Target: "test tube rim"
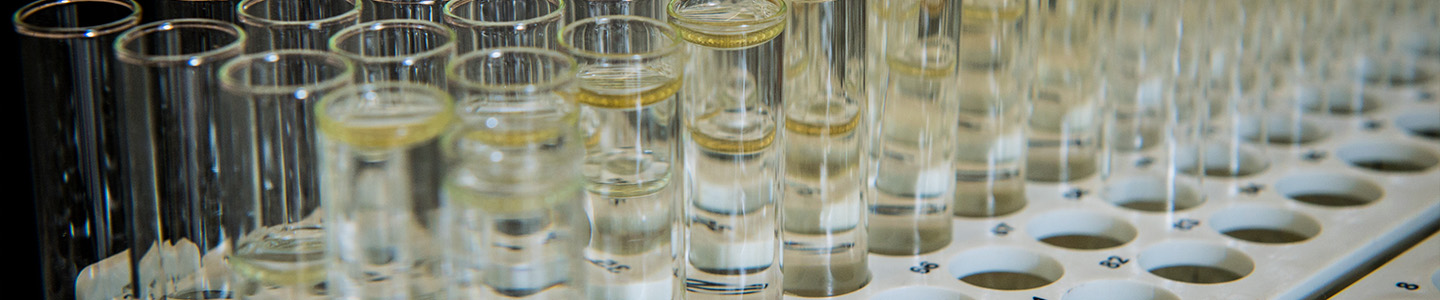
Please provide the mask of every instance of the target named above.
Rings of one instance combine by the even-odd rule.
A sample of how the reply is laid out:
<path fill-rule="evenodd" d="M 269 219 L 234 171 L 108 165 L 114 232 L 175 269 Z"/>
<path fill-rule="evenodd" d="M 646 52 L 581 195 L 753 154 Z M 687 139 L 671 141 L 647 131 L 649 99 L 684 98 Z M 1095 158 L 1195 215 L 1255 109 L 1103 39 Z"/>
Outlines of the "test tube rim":
<path fill-rule="evenodd" d="M 166 65 L 187 64 L 191 66 L 197 66 L 203 64 L 212 59 L 224 60 L 238 56 L 243 52 L 248 36 L 245 31 L 235 24 L 211 19 L 191 18 L 158 21 L 144 24 L 131 28 L 120 35 L 113 44 L 117 57 L 122 61 L 130 64 L 143 65 Z M 148 55 L 131 50 L 126 45 L 152 33 L 174 30 L 183 27 L 208 29 L 235 35 L 235 40 L 228 44 L 217 48 L 194 53 L 165 55 Z"/>
<path fill-rule="evenodd" d="M 618 15 L 607 15 L 582 19 L 566 25 L 557 35 L 559 46 L 571 55 L 601 60 L 623 60 L 646 61 L 666 57 L 682 52 L 685 48 L 685 44 L 672 24 L 652 18 L 638 16 Z M 655 51 L 619 54 L 603 53 L 581 49 L 571 44 L 567 38 L 581 24 L 600 24 L 607 23 L 611 19 L 629 22 L 639 22 L 663 29 L 666 37 L 671 43 Z"/>
<path fill-rule="evenodd" d="M 58 39 L 95 38 L 110 34 L 124 31 L 139 24 L 143 8 L 133 0 L 40 0 L 28 4 L 20 8 L 11 16 L 16 32 L 24 35 L 41 38 Z M 26 18 L 43 10 L 58 6 L 78 4 L 82 3 L 105 3 L 114 4 L 130 8 L 131 13 L 117 20 L 99 25 L 76 27 L 58 27 L 42 26 L 30 23 L 24 22 Z"/>
<path fill-rule="evenodd" d="M 328 49 L 345 57 L 356 61 L 384 63 L 391 62 L 402 62 L 407 60 L 440 56 L 453 53 L 456 48 L 457 35 L 453 29 L 437 23 L 422 20 L 408 19 L 389 19 L 356 24 L 342 29 L 331 37 L 327 42 Z M 339 40 L 372 30 L 376 31 L 396 27 L 420 29 L 432 32 L 438 32 L 448 39 L 442 44 L 432 49 L 398 56 L 372 56 L 341 50 Z"/>
<path fill-rule="evenodd" d="M 489 48 L 473 52 L 457 57 L 447 64 L 445 71 L 447 78 L 452 85 L 470 89 L 474 89 L 486 91 L 514 93 L 535 93 L 559 90 L 563 88 L 573 81 L 578 71 L 577 64 L 574 58 L 569 55 L 553 50 L 529 47 L 500 47 L 496 48 Z M 466 62 L 479 57 L 498 57 L 511 52 L 525 53 L 549 57 L 566 64 L 565 69 L 555 74 L 551 80 L 517 85 L 503 85 L 480 83 L 470 80 L 470 76 L 462 76 L 459 71 L 460 67 Z"/>
<path fill-rule="evenodd" d="M 359 0 L 342 0 L 353 3 L 352 8 L 342 13 L 327 17 L 313 20 L 305 20 L 291 21 L 277 20 L 253 15 L 248 12 L 247 8 L 256 4 L 266 1 L 275 1 L 273 0 L 245 0 L 237 5 L 236 13 L 240 22 L 249 25 L 261 27 L 312 27 L 313 24 L 336 23 L 342 23 L 348 20 L 358 19 L 359 15 L 363 8 L 363 1 Z"/>
<path fill-rule="evenodd" d="M 705 25 L 725 27 L 738 26 L 742 27 L 757 26 L 764 26 L 756 30 L 762 30 L 768 28 L 778 22 L 782 22 L 788 17 L 789 11 L 789 0 L 758 0 L 772 2 L 779 6 L 779 11 L 772 15 L 767 17 L 754 20 L 732 21 L 700 21 L 693 18 L 689 18 L 678 14 L 676 10 L 681 2 L 687 0 L 671 0 L 666 8 L 667 14 L 673 24 L 675 22 L 705 26 Z"/>
<path fill-rule="evenodd" d="M 234 58 L 222 65 L 219 71 L 221 86 L 228 91 L 250 95 L 281 95 L 292 94 L 303 89 L 313 88 L 317 90 L 327 90 L 337 88 L 349 83 L 353 80 L 355 67 L 348 59 L 331 52 L 306 49 L 287 49 L 243 55 Z M 341 66 L 341 71 L 330 78 L 306 84 L 290 85 L 281 85 L 259 86 L 250 84 L 240 80 L 231 74 L 233 69 L 243 67 L 242 65 L 255 60 L 269 60 L 271 56 L 277 56 L 272 60 L 278 60 L 278 56 L 305 56 L 316 57 L 336 63 Z"/>
<path fill-rule="evenodd" d="M 455 7 L 468 3 L 476 2 L 476 0 L 453 0 L 446 3 L 442 9 L 445 22 L 452 25 L 466 27 L 522 27 L 529 24 L 559 22 L 567 8 L 566 1 L 557 0 L 552 2 L 557 3 L 554 10 L 549 13 L 536 17 L 520 20 L 501 22 L 475 20 L 470 18 L 462 17 L 454 14 Z M 540 1 L 551 2 L 551 0 L 537 0 Z"/>
<path fill-rule="evenodd" d="M 445 125 L 453 122 L 454 112 L 456 104 L 451 94 L 432 85 L 402 81 L 382 81 L 358 85 L 351 85 L 340 88 L 333 92 L 325 94 L 317 101 L 312 113 L 316 116 L 316 124 L 322 131 L 326 128 L 334 126 L 339 122 L 324 111 L 332 104 L 343 99 L 353 98 L 361 92 L 381 90 L 395 90 L 412 91 L 427 94 L 442 104 L 442 109 L 434 115 L 426 118 L 427 120 L 444 119 Z M 351 146 L 359 146 L 352 142 L 343 141 L 341 142 Z"/>

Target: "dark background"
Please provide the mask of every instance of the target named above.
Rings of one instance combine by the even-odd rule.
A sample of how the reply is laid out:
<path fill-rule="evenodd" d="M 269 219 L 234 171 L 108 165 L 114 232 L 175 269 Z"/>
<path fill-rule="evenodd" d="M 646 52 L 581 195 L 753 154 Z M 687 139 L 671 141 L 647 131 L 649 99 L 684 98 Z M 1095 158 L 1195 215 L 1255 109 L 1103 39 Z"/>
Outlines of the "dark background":
<path fill-rule="evenodd" d="M 14 299 L 42 299 L 42 284 L 40 276 L 40 261 L 36 230 L 35 200 L 33 196 L 28 131 L 22 87 L 21 61 L 25 59 L 19 52 L 18 34 L 14 31 L 13 15 L 22 6 L 34 0 L 9 0 L 2 3 L 5 21 L 4 37 L 0 39 L 6 57 L 0 67 L 8 73 L 4 81 L 6 98 L 12 99 L 12 104 L 7 106 L 3 113 L 6 135 L 11 137 L 4 139 L 8 147 L 21 153 L 8 152 L 7 156 L 21 159 L 9 159 L 4 162 L 8 174 L 3 174 L 6 182 L 11 185 L 8 189 L 16 192 L 15 205 L 1 209 L 0 218 L 4 218 L 5 228 L 17 236 L 12 239 L 5 239 L 4 243 L 12 243 L 4 255 L 9 257 L 11 269 L 18 278 L 13 280 L 5 298 Z"/>

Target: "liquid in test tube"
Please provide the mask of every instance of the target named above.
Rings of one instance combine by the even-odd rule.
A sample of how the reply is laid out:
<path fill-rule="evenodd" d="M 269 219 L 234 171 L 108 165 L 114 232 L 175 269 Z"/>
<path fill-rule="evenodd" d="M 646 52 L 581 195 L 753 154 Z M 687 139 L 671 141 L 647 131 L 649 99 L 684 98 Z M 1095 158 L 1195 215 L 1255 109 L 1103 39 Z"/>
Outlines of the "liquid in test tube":
<path fill-rule="evenodd" d="M 968 217 L 988 217 L 1008 214 L 1019 210 L 1026 205 L 1024 189 L 1025 178 L 1023 174 L 1027 141 L 1023 135 L 1030 95 L 1032 56 L 1034 46 L 1027 41 L 1028 0 L 982 0 L 967 1 L 962 5 L 959 74 L 960 97 L 955 168 L 955 185 L 954 215 Z"/>

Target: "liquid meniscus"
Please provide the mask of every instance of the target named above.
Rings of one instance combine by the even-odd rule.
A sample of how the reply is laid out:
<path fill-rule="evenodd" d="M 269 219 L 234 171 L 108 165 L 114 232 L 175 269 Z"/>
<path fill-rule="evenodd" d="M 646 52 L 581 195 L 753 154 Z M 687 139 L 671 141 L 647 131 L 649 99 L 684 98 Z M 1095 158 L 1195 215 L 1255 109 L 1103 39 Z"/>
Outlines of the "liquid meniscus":
<path fill-rule="evenodd" d="M 755 46 L 771 40 L 780 35 L 784 31 L 787 6 L 781 0 L 749 0 L 747 1 L 723 1 L 680 8 L 672 7 L 670 13 L 670 21 L 676 28 L 681 38 L 689 42 L 706 47 L 726 49 L 740 49 Z"/>
<path fill-rule="evenodd" d="M 587 106 L 612 109 L 635 108 L 651 105 L 670 98 L 680 89 L 683 81 L 679 75 L 643 67 L 623 67 L 621 68 L 599 68 L 583 71 L 577 75 L 580 87 L 578 92 L 575 96 L 576 101 Z"/>

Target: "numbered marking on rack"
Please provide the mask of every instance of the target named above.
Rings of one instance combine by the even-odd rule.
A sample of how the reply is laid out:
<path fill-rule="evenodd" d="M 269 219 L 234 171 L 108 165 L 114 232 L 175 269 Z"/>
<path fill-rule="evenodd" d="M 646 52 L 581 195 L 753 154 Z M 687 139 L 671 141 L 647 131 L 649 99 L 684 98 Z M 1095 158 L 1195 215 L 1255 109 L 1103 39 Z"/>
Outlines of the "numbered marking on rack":
<path fill-rule="evenodd" d="M 1200 221 L 1194 219 L 1184 218 L 1186 219 L 1181 219 L 1175 222 L 1172 226 L 1173 227 L 1180 230 L 1189 230 L 1200 224 Z"/>
<path fill-rule="evenodd" d="M 1313 150 L 1313 149 L 1305 152 L 1301 157 L 1304 161 L 1317 162 L 1324 159 L 1327 155 L 1326 151 L 1320 150 Z"/>
<path fill-rule="evenodd" d="M 708 227 L 711 231 L 720 232 L 727 231 L 733 228 L 729 227 L 731 226 L 719 224 L 717 221 L 708 219 L 701 217 L 697 216 L 692 219 L 692 223 L 702 225 Z"/>
<path fill-rule="evenodd" d="M 1418 100 L 1421 102 L 1433 102 L 1434 100 L 1432 93 L 1428 92 L 1421 92 L 1420 94 L 1419 92 Z"/>
<path fill-rule="evenodd" d="M 1239 188 L 1239 192 L 1253 196 L 1258 194 L 1264 189 L 1264 185 L 1259 184 L 1255 183 L 1250 183 L 1246 185 Z"/>
<path fill-rule="evenodd" d="M 612 260 L 589 260 L 592 264 L 605 269 L 609 272 L 618 274 L 622 271 L 631 269 L 628 265 L 619 264 L 619 262 Z"/>
<path fill-rule="evenodd" d="M 922 274 L 927 274 L 931 272 L 931 270 L 937 269 L 939 266 L 938 264 L 926 261 L 922 261 L 919 265 L 910 267 L 910 271 Z"/>
<path fill-rule="evenodd" d="M 1411 283 L 1403 282 L 1397 282 L 1396 286 L 1406 290 L 1413 291 L 1417 290 L 1419 289 L 1419 285 Z"/>
<path fill-rule="evenodd" d="M 1062 197 L 1073 200 L 1078 200 L 1088 194 L 1088 190 L 1081 188 L 1073 188 L 1063 193 Z"/>
<path fill-rule="evenodd" d="M 1367 130 L 1372 131 L 1380 130 L 1383 126 L 1383 122 L 1381 120 L 1377 120 L 1371 119 L 1373 120 L 1368 120 L 1362 123 L 1362 127 Z"/>
<path fill-rule="evenodd" d="M 1129 259 L 1122 258 L 1118 256 L 1110 256 L 1105 260 L 1098 263 L 1102 266 L 1113 269 L 1119 268 L 1130 261 Z"/>
<path fill-rule="evenodd" d="M 996 235 L 1001 236 L 1008 235 L 1014 228 L 1005 223 L 1000 223 L 990 231 Z"/>
<path fill-rule="evenodd" d="M 614 206 L 619 206 L 626 203 L 626 198 L 613 198 L 611 199 Z"/>
<path fill-rule="evenodd" d="M 1047 299 L 1039 297 L 1032 297 L 1032 300 L 1047 300 Z"/>
<path fill-rule="evenodd" d="M 1145 156 L 1137 159 L 1134 163 L 1135 166 L 1141 168 L 1147 167 L 1151 165 L 1154 161 L 1151 157 Z"/>

